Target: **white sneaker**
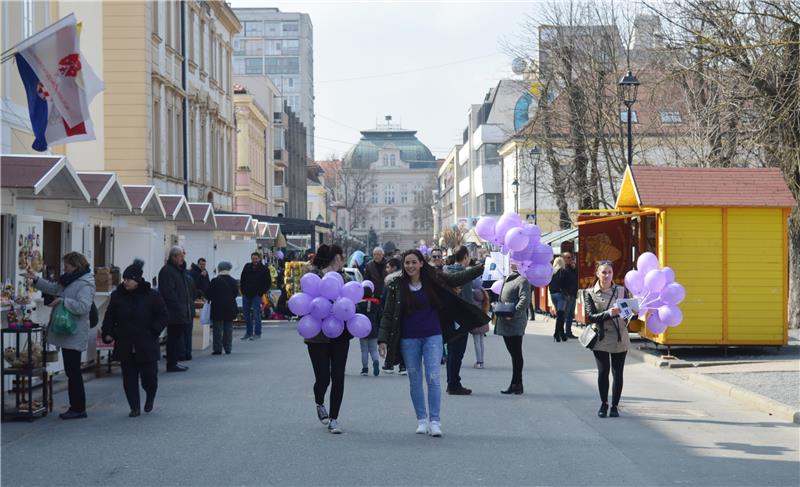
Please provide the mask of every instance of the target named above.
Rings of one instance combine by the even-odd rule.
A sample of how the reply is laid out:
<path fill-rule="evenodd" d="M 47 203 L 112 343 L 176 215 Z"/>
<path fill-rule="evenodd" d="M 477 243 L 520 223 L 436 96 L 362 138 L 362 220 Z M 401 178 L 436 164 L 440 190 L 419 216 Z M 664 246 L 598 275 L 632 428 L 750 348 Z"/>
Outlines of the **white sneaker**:
<path fill-rule="evenodd" d="M 328 429 L 330 433 L 335 434 L 340 434 L 343 432 L 342 431 L 339 426 L 338 421 L 337 419 L 330 419 L 330 421 L 328 425 Z"/>
<path fill-rule="evenodd" d="M 415 432 L 417 434 L 427 434 L 428 432 L 428 421 L 425 419 L 420 419 L 422 420 L 418 420 L 418 426 Z"/>
<path fill-rule="evenodd" d="M 429 432 L 430 436 L 435 437 L 441 437 L 442 435 L 441 424 L 439 421 L 431 421 L 430 424 Z"/>

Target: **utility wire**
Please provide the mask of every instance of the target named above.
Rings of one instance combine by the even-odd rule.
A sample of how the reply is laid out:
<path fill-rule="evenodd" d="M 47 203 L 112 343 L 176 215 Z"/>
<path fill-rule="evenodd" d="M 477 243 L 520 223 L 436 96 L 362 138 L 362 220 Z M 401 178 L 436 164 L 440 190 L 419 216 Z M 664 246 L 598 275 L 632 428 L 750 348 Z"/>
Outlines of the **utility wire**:
<path fill-rule="evenodd" d="M 391 77 L 398 76 L 423 71 L 441 68 L 487 58 L 502 53 L 498 52 L 494 52 L 494 53 L 468 58 L 441 64 L 409 69 L 402 71 L 380 74 L 336 79 L 316 81 L 314 83 L 330 83 L 352 81 Z"/>

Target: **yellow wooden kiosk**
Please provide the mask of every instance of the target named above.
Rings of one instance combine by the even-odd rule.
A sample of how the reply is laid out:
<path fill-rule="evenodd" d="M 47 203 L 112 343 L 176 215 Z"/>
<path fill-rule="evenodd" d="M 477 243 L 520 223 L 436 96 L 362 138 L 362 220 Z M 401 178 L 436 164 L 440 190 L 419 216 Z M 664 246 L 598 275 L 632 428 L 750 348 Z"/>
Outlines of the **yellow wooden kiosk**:
<path fill-rule="evenodd" d="M 778 168 L 684 168 L 635 166 L 626 170 L 614 210 L 602 213 L 589 211 L 590 219 L 579 222 L 579 232 L 598 223 L 623 223 L 630 229 L 629 252 L 620 252 L 628 262 L 615 263 L 615 271 L 627 270 L 638 254 L 648 250 L 657 254 L 661 266 L 670 266 L 687 292 L 685 301 L 679 305 L 684 315 L 683 323 L 655 336 L 642 327 L 641 336 L 662 345 L 781 346 L 788 344 L 788 216 L 795 202 Z M 601 259 L 602 250 L 580 247 L 581 258 Z"/>

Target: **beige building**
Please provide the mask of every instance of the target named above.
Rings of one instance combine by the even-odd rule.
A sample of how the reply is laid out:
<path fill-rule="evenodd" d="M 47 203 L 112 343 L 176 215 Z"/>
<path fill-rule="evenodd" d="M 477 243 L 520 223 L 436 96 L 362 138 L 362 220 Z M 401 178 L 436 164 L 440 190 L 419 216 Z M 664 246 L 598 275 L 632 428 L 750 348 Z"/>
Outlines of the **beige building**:
<path fill-rule="evenodd" d="M 272 114 L 265 111 L 257 101 L 254 95 L 241 85 L 234 85 L 234 102 L 236 114 L 237 137 L 236 142 L 236 167 L 234 201 L 234 210 L 238 212 L 261 215 L 270 215 L 271 201 L 267 175 L 272 171 L 273 165 L 271 159 L 273 139 Z"/>

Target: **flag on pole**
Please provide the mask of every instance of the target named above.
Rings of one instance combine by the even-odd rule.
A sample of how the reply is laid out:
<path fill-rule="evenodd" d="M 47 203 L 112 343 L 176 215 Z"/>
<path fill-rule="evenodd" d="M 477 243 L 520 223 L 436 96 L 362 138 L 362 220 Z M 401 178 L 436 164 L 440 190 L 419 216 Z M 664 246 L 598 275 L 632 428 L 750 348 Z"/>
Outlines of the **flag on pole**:
<path fill-rule="evenodd" d="M 78 25 L 73 13 L 16 45 L 15 59 L 26 91 L 32 128 L 35 137 L 33 150 L 46 151 L 49 146 L 70 142 L 95 139 L 88 103 L 103 89 L 103 83 L 95 74 L 79 51 Z"/>

